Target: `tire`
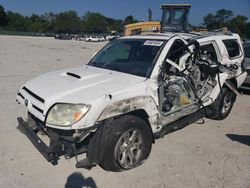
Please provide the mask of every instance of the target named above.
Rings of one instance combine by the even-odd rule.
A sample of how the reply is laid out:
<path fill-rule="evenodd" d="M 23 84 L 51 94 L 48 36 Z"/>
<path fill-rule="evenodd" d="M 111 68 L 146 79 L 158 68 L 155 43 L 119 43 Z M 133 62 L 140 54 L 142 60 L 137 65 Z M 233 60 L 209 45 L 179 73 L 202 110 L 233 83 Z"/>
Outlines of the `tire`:
<path fill-rule="evenodd" d="M 102 161 L 99 165 L 104 169 L 110 171 L 119 171 L 128 170 L 136 167 L 142 164 L 148 157 L 151 151 L 152 143 L 152 134 L 149 125 L 142 119 L 136 116 L 131 115 L 127 115 L 114 120 L 111 124 L 110 127 L 109 135 L 105 145 L 104 153 Z"/>
<path fill-rule="evenodd" d="M 208 118 L 216 120 L 222 120 L 226 118 L 230 113 L 232 109 L 234 103 L 236 99 L 236 94 L 228 88 L 227 87 L 223 87 L 221 92 L 215 101 L 210 107 L 210 108 L 212 111 L 212 113 L 207 116 Z"/>

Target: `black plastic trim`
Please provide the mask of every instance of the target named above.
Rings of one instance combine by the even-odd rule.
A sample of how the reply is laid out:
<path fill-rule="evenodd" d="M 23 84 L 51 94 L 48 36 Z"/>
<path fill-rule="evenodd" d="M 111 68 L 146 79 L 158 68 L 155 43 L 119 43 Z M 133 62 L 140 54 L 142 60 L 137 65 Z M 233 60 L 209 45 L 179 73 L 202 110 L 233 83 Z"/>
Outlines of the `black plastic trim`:
<path fill-rule="evenodd" d="M 43 110 L 34 105 L 31 106 L 38 111 L 43 114 Z"/>
<path fill-rule="evenodd" d="M 28 123 L 24 121 L 21 117 L 19 117 L 17 118 L 18 124 L 19 124 L 17 128 L 28 137 L 28 138 L 37 149 L 47 160 L 47 161 L 51 162 L 55 162 L 59 159 L 55 156 L 54 149 L 54 148 L 47 146 L 37 135 L 28 125 Z"/>
<path fill-rule="evenodd" d="M 40 101 L 40 102 L 44 103 L 45 101 L 45 100 L 34 93 L 25 87 L 21 88 L 24 90 L 33 97 Z"/>
<path fill-rule="evenodd" d="M 80 79 L 81 79 L 81 76 L 78 75 L 70 72 L 67 72 L 66 74 L 73 77 Z"/>
<path fill-rule="evenodd" d="M 21 97 L 23 99 L 25 99 L 23 95 L 20 93 L 16 94 Z"/>

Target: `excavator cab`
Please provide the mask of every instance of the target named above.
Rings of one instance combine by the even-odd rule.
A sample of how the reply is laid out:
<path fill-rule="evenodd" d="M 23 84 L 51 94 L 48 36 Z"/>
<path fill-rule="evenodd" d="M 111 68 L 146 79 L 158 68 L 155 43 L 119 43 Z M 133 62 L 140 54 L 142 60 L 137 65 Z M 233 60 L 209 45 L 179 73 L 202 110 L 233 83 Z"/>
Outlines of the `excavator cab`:
<path fill-rule="evenodd" d="M 161 6 L 163 13 L 162 12 L 161 27 L 161 32 L 187 32 L 191 31 L 191 29 L 189 25 L 188 18 L 189 11 L 191 7 L 191 5 L 189 4 L 163 4 Z"/>

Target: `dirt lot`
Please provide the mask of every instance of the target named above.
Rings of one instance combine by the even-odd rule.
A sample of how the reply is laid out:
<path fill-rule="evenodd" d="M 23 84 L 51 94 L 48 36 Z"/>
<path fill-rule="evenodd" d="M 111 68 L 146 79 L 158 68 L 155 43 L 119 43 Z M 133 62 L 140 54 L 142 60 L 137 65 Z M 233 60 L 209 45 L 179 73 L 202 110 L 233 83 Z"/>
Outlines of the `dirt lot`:
<path fill-rule="evenodd" d="M 93 168 L 92 170 L 76 169 L 74 159 L 69 160 L 61 159 L 58 166 L 53 166 L 47 162 L 33 146 L 24 135 L 21 134 L 16 128 L 17 125 L 16 116 L 22 116 L 26 117 L 26 112 L 23 107 L 15 103 L 15 94 L 22 84 L 33 77 L 45 72 L 66 67 L 73 66 L 88 62 L 94 52 L 101 48 L 106 43 L 90 43 L 74 41 L 61 41 L 50 38 L 39 38 L 4 36 L 0 36 L 0 120 L 1 124 L 0 129 L 0 155 L 1 159 L 0 166 L 0 188 L 20 187 L 31 188 L 93 187 L 117 187 L 121 188 L 134 187 L 151 187 L 158 188 L 169 187 L 180 188 L 184 187 L 191 188 L 206 187 L 217 188 L 221 187 L 234 188 L 250 188 L 250 95 L 245 95 L 238 97 L 234 107 L 230 115 L 226 120 L 220 121 L 214 121 L 206 119 L 204 124 L 193 124 L 183 129 L 168 135 L 161 139 L 156 140 L 149 158 L 143 165 L 133 170 L 117 173 L 107 172 L 98 167 Z"/>

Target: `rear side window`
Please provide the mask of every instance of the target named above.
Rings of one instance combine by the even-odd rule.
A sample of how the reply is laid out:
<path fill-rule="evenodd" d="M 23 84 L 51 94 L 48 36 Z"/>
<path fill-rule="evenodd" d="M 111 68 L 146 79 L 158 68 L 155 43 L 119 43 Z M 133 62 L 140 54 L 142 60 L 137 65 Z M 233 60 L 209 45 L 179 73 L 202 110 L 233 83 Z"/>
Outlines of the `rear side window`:
<path fill-rule="evenodd" d="M 237 41 L 238 40 L 234 40 L 230 39 L 231 40 L 223 40 L 223 44 L 224 43 L 226 47 L 230 58 L 232 58 L 236 57 L 240 55 L 240 50 L 239 45 Z"/>
<path fill-rule="evenodd" d="M 210 56 L 210 59 L 215 62 L 219 61 L 218 60 L 216 52 L 214 47 L 213 44 L 206 44 L 208 45 L 203 45 L 201 46 L 201 50 L 204 54 L 205 53 Z"/>

